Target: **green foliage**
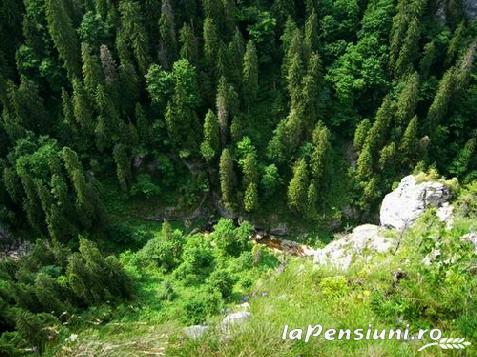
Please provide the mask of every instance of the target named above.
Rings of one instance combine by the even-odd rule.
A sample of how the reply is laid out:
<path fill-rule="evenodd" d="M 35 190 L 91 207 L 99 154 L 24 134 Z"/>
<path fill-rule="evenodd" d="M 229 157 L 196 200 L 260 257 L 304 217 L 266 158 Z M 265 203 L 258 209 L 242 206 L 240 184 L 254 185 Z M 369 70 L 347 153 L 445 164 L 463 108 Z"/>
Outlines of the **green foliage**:
<path fill-rule="evenodd" d="M 163 267 L 166 271 L 170 271 L 177 267 L 181 261 L 182 252 L 184 243 L 182 233 L 179 231 L 169 232 L 170 228 L 166 221 L 163 225 L 163 232 L 161 236 L 148 241 L 142 250 L 138 253 L 141 259 L 147 262 L 153 262 L 159 267 Z"/>
<path fill-rule="evenodd" d="M 234 175 L 233 163 L 231 155 L 229 149 L 224 149 L 220 158 L 220 171 L 220 182 L 222 195 L 222 199 L 225 205 L 229 207 L 233 205 L 234 201 L 233 197 Z"/>
<path fill-rule="evenodd" d="M 219 250 L 224 254 L 232 256 L 238 256 L 245 250 L 250 248 L 250 237 L 253 227 L 247 222 L 242 223 L 239 227 L 235 227 L 231 219 L 221 219 L 214 227 L 214 233 L 213 238 L 215 241 Z"/>
<path fill-rule="evenodd" d="M 147 198 L 151 198 L 160 194 L 161 190 L 159 186 L 153 182 L 152 177 L 147 174 L 142 174 L 136 177 L 136 181 L 131 187 L 130 191 L 132 195 L 139 196 L 143 196 Z"/>
<path fill-rule="evenodd" d="M 108 300 L 115 300 L 124 298 L 128 298 L 131 294 L 131 283 L 128 276 L 121 266 L 120 262 L 113 256 L 104 257 L 98 249 L 95 243 L 84 238 L 80 238 L 80 245 L 78 253 L 73 253 L 68 259 L 68 264 L 66 268 L 66 278 L 74 294 L 86 304 L 95 304 L 102 303 Z"/>

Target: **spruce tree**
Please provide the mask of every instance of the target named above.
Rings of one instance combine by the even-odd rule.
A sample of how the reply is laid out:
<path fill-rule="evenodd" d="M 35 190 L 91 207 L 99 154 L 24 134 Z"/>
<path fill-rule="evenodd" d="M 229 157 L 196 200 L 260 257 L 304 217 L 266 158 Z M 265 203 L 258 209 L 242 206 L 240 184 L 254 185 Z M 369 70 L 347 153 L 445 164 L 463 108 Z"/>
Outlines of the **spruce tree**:
<path fill-rule="evenodd" d="M 369 119 L 362 119 L 358 124 L 355 130 L 353 142 L 353 146 L 355 151 L 359 154 L 361 151 L 363 147 L 372 125 Z"/>
<path fill-rule="evenodd" d="M 327 166 L 330 160 L 331 148 L 330 138 L 331 134 L 328 128 L 321 122 L 319 122 L 316 127 L 313 133 L 313 143 L 314 149 L 311 158 L 310 162 L 311 174 L 316 184 L 321 186 L 323 184 L 323 180 L 327 175 Z"/>
<path fill-rule="evenodd" d="M 307 19 L 305 24 L 304 39 L 303 47 L 304 55 L 305 60 L 308 61 L 312 53 L 318 50 L 318 43 L 319 39 L 318 34 L 318 21 L 317 16 L 313 8 L 312 12 Z"/>
<path fill-rule="evenodd" d="M 181 46 L 180 53 L 180 57 L 189 61 L 192 65 L 197 66 L 199 59 L 198 40 L 194 34 L 193 30 L 189 24 L 185 23 L 181 30 L 180 29 L 179 39 Z"/>
<path fill-rule="evenodd" d="M 219 38 L 216 26 L 214 20 L 209 17 L 205 19 L 204 24 L 203 36 L 204 42 L 204 52 L 206 65 L 209 70 L 215 72 L 216 64 L 216 59 L 218 55 L 219 47 Z"/>
<path fill-rule="evenodd" d="M 373 177 L 374 173 L 374 166 L 373 153 L 369 145 L 365 145 L 360 154 L 356 166 L 356 178 L 358 182 L 365 182 Z"/>
<path fill-rule="evenodd" d="M 229 149 L 225 148 L 222 152 L 220 159 L 219 171 L 220 177 L 220 183 L 222 196 L 222 200 L 225 206 L 229 209 L 233 208 L 234 198 L 233 200 L 234 188 L 234 173 L 232 157 L 230 153 Z"/>
<path fill-rule="evenodd" d="M 228 62 L 230 69 L 229 73 L 231 81 L 236 89 L 239 90 L 241 86 L 243 71 L 243 62 L 245 51 L 245 47 L 244 40 L 240 31 L 238 28 L 236 28 L 232 39 L 228 45 Z"/>
<path fill-rule="evenodd" d="M 221 140 L 222 146 L 226 146 L 228 141 L 229 126 L 232 118 L 237 112 L 238 108 L 238 97 L 232 85 L 229 84 L 225 77 L 221 77 L 218 85 L 216 101 L 217 115 L 220 127 L 221 136 Z"/>
<path fill-rule="evenodd" d="M 396 123 L 399 126 L 406 125 L 414 115 L 415 110 L 418 98 L 418 93 L 419 79 L 416 71 L 413 75 L 409 75 L 405 80 L 405 84 L 398 97 L 396 103 L 396 111 L 395 115 Z"/>
<path fill-rule="evenodd" d="M 247 187 L 244 197 L 244 208 L 246 212 L 252 212 L 256 210 L 258 206 L 258 193 L 257 184 L 253 183 L 250 183 Z"/>
<path fill-rule="evenodd" d="M 204 140 L 201 145 L 201 152 L 202 156 L 207 160 L 205 161 L 210 161 L 215 158 L 220 151 L 220 129 L 217 117 L 213 112 L 213 111 L 209 109 L 204 122 L 204 129 L 203 127 L 204 135 Z"/>
<path fill-rule="evenodd" d="M 258 89 L 258 62 L 256 50 L 255 46 L 252 40 L 247 43 L 246 53 L 245 53 L 243 63 L 243 84 L 242 88 L 243 92 L 242 98 L 243 96 L 247 108 L 251 109 L 250 108 L 256 98 L 257 93 Z"/>
<path fill-rule="evenodd" d="M 425 44 L 423 51 L 423 54 L 420 60 L 419 65 L 419 73 L 425 78 L 429 75 L 431 68 L 435 62 L 436 60 L 436 50 L 437 52 L 435 41 L 433 40 Z"/>
<path fill-rule="evenodd" d="M 457 27 L 450 42 L 448 46 L 444 63 L 445 66 L 448 66 L 452 64 L 455 60 L 461 45 L 464 36 L 465 30 L 465 24 L 462 20 Z"/>
<path fill-rule="evenodd" d="M 139 69 L 142 74 L 146 73 L 150 63 L 149 44 L 148 35 L 145 28 L 143 13 L 141 6 L 138 2 L 130 0 L 125 0 L 120 2 L 119 8 L 121 13 L 121 20 L 122 26 L 121 33 L 125 35 L 130 42 L 130 47 L 134 54 Z"/>
<path fill-rule="evenodd" d="M 91 50 L 89 45 L 83 42 L 82 47 L 83 73 L 83 78 L 84 86 L 88 93 L 90 97 L 94 97 L 96 90 L 97 86 L 102 82 L 103 76 L 100 63 L 97 57 L 91 54 Z"/>
<path fill-rule="evenodd" d="M 94 127 L 93 116 L 93 109 L 92 104 L 83 84 L 80 80 L 73 80 L 73 95 L 72 99 L 73 105 L 73 112 L 77 123 L 85 130 L 85 134 L 92 132 Z"/>
<path fill-rule="evenodd" d="M 116 81 L 118 77 L 117 66 L 108 47 L 103 44 L 100 48 L 100 57 L 102 65 L 104 78 L 107 83 L 110 84 Z"/>
<path fill-rule="evenodd" d="M 452 67 L 447 70 L 442 78 L 439 82 L 436 94 L 432 103 L 428 111 L 427 117 L 427 121 L 426 125 L 430 130 L 434 130 L 444 117 L 447 113 L 448 106 L 451 99 L 455 91 L 456 84 L 455 81 L 457 70 L 455 67 Z"/>
<path fill-rule="evenodd" d="M 308 166 L 305 159 L 300 159 L 294 164 L 293 171 L 293 176 L 289 184 L 288 189 L 288 203 L 291 208 L 300 212 L 305 212 L 307 205 L 308 191 L 309 183 Z"/>
<path fill-rule="evenodd" d="M 409 123 L 401 139 L 399 146 L 399 151 L 404 162 L 409 163 L 413 161 L 416 156 L 418 140 L 417 138 L 418 124 L 417 116 L 414 117 Z"/>
<path fill-rule="evenodd" d="M 159 23 L 160 36 L 161 38 L 160 47 L 161 47 L 159 56 L 165 68 L 170 68 L 172 62 L 176 59 L 177 55 L 177 39 L 175 27 L 174 13 L 171 4 L 170 0 L 162 0 L 161 15 Z"/>
<path fill-rule="evenodd" d="M 288 85 L 287 86 L 288 90 L 291 100 L 291 107 L 295 109 L 300 100 L 301 94 L 303 76 L 302 67 L 302 62 L 299 54 L 295 54 L 291 60 L 287 77 L 287 81 Z"/>
<path fill-rule="evenodd" d="M 80 54 L 80 47 L 78 39 L 71 20 L 65 8 L 65 2 L 60 0 L 46 0 L 45 2 L 48 27 L 49 32 L 53 40 L 68 73 L 68 77 L 72 80 L 76 78 L 80 78 L 81 73 Z"/>
<path fill-rule="evenodd" d="M 121 187 L 123 192 L 127 192 L 128 188 L 128 183 L 130 175 L 130 161 L 127 154 L 125 146 L 121 144 L 116 144 L 113 151 L 113 157 L 116 164 L 116 174 Z"/>

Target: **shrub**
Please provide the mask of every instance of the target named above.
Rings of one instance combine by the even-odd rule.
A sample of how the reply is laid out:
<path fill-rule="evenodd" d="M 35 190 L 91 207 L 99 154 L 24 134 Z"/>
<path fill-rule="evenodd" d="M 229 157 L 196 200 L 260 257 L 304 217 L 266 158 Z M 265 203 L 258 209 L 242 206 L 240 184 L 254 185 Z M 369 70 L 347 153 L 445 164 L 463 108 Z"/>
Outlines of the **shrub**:
<path fill-rule="evenodd" d="M 183 313 L 181 317 L 184 323 L 189 324 L 197 324 L 204 323 L 207 318 L 208 317 L 218 313 L 222 305 L 222 299 L 218 291 L 211 292 L 199 291 L 194 294 L 195 295 L 190 296 L 183 300 Z"/>
<path fill-rule="evenodd" d="M 150 198 L 156 196 L 160 194 L 160 187 L 152 182 L 151 176 L 147 174 L 142 174 L 137 177 L 135 185 L 133 184 L 130 191 L 133 196 L 143 196 L 146 198 Z"/>
<path fill-rule="evenodd" d="M 238 256 L 245 250 L 249 249 L 251 246 L 250 235 L 254 227 L 247 221 L 243 222 L 239 227 L 235 228 L 232 220 L 228 219 L 221 219 L 214 227 L 213 237 L 219 249 L 223 254 L 231 256 Z"/>
<path fill-rule="evenodd" d="M 235 284 L 235 280 L 230 273 L 225 270 L 222 269 L 213 271 L 208 279 L 208 283 L 209 291 L 213 291 L 218 290 L 223 298 L 228 298 L 231 296 L 234 284 Z"/>
<path fill-rule="evenodd" d="M 189 237 L 184 247 L 183 261 L 179 267 L 174 271 L 175 276 L 186 281 L 186 283 L 193 283 L 201 281 L 209 275 L 213 270 L 215 265 L 215 261 L 210 243 L 201 235 Z"/>

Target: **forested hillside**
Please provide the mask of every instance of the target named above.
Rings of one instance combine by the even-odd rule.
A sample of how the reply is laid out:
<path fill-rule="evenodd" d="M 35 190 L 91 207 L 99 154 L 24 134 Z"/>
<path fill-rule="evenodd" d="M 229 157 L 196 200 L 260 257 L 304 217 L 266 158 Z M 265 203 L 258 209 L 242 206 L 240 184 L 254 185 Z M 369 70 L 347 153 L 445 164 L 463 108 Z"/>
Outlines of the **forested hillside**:
<path fill-rule="evenodd" d="M 146 241 L 123 230 L 118 213 L 139 206 L 169 209 L 179 212 L 201 211 L 194 218 L 208 219 L 210 215 L 245 218 L 252 222 L 287 221 L 331 230 L 374 217 L 381 198 L 406 174 L 431 169 L 465 183 L 477 179 L 477 70 L 475 64 L 477 45 L 477 20 L 470 0 L 21 0 L 0 0 L 0 242 L 8 236 L 40 242 L 33 248 L 37 255 L 18 265 L 2 264 L 0 275 L 15 282 L 16 288 L 0 285 L 0 332 L 21 328 L 30 344 L 40 344 L 47 336 L 27 336 L 49 318 L 51 296 L 57 296 L 55 312 L 71 306 L 83 309 L 96 304 L 131 297 L 131 281 L 115 257 L 103 258 L 94 241 L 111 251 L 141 248 Z M 180 263 L 163 257 L 177 248 L 172 239 L 159 247 L 161 264 L 167 272 Z M 102 290 L 107 275 L 112 283 L 111 292 Z M 144 216 L 144 209 L 125 214 Z M 40 287 L 46 295 L 32 297 Z M 166 226 L 165 237 L 172 237 Z M 249 250 L 241 245 L 237 252 Z"/>

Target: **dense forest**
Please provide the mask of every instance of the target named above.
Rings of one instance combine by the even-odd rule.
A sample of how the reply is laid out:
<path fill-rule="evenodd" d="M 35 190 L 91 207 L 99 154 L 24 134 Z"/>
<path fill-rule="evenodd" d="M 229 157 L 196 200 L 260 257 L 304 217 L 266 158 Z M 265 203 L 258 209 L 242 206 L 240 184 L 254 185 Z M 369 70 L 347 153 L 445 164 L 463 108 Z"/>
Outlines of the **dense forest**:
<path fill-rule="evenodd" d="M 202 204 L 222 216 L 265 222 L 271 216 L 325 226 L 339 227 L 374 216 L 381 199 L 402 177 L 412 172 L 432 169 L 466 183 L 477 178 L 477 71 L 474 62 L 477 49 L 477 21 L 466 0 L 453 0 L 0 0 L 0 240 L 10 236 L 41 242 L 16 276 L 10 263 L 3 263 L 0 273 L 18 282 L 16 290 L 0 284 L 0 332 L 21 329 L 34 345 L 45 336 L 31 336 L 40 322 L 69 305 L 82 308 L 115 298 L 129 298 L 132 286 L 116 257 L 103 257 L 94 243 L 115 240 L 122 233 L 112 218 L 107 192 L 110 188 L 125 201 L 144 201 L 186 212 Z M 45 296 L 32 296 L 40 288 Z M 173 245 L 161 249 L 175 251 Z M 53 279 L 62 276 L 63 284 Z"/>

